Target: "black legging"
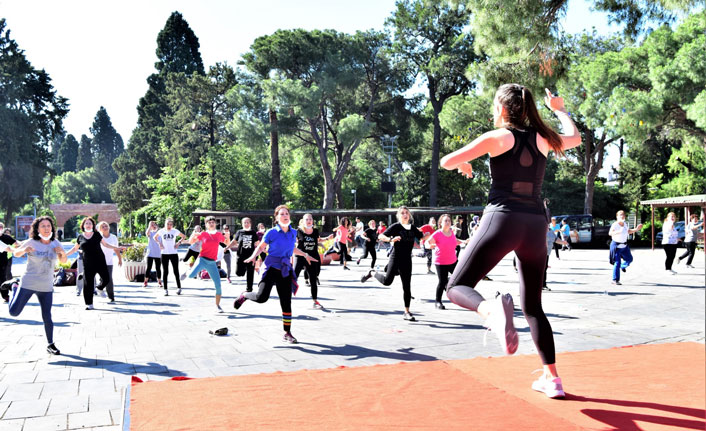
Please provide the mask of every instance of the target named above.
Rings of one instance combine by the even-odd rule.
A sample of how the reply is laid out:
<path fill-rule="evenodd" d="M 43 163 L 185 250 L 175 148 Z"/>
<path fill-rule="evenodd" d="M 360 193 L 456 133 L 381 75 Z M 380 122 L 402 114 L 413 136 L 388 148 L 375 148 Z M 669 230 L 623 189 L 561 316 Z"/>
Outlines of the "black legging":
<path fill-rule="evenodd" d="M 103 256 L 101 256 L 98 262 L 87 262 L 84 258 L 83 292 L 84 300 L 86 305 L 93 305 L 94 288 L 97 288 L 102 291 L 110 281 L 111 278 Z M 101 281 L 99 285 L 95 286 L 95 276 L 99 274 Z"/>
<path fill-rule="evenodd" d="M 391 285 L 394 280 L 395 276 L 399 274 L 402 283 L 404 304 L 406 308 L 409 308 L 412 296 L 411 293 L 411 285 L 412 263 L 411 255 L 402 257 L 392 255 L 392 256 L 386 267 L 386 273 L 376 272 L 374 277 L 381 283 L 386 286 Z"/>
<path fill-rule="evenodd" d="M 254 268 L 255 266 L 253 262 L 245 263 L 244 260 L 250 256 L 243 256 L 237 258 L 236 265 L 236 276 L 241 277 L 246 275 L 246 288 L 249 293 L 253 290 Z"/>
<path fill-rule="evenodd" d="M 273 268 L 268 268 L 264 277 L 259 283 L 257 292 L 247 292 L 243 294 L 244 298 L 260 303 L 265 303 L 269 298 L 273 286 L 276 285 L 277 291 L 279 298 L 283 316 L 283 325 L 285 332 L 289 332 L 291 328 L 291 298 L 292 294 L 291 285 L 291 273 L 288 277 L 283 277 L 279 269 Z"/>
<path fill-rule="evenodd" d="M 679 257 L 680 261 L 688 256 L 688 259 L 686 263 L 687 265 L 691 265 L 695 255 L 697 243 L 695 241 L 693 242 L 685 242 L 686 251 Z"/>
<path fill-rule="evenodd" d="M 441 302 L 443 293 L 446 289 L 448 282 L 449 275 L 453 273 L 457 263 L 456 261 L 452 264 L 441 265 L 437 264 L 435 266 L 437 271 L 438 281 L 436 292 L 436 302 Z"/>
<path fill-rule="evenodd" d="M 344 242 L 339 242 L 340 263 L 341 265 L 345 265 L 347 258 L 349 258 L 347 246 Z"/>
<path fill-rule="evenodd" d="M 545 215 L 505 212 L 487 212 L 481 219 L 480 226 L 461 255 L 458 264 L 447 285 L 447 296 L 451 302 L 476 312 L 479 304 L 485 299 L 473 288 L 508 253 L 515 250 L 518 260 L 518 270 L 520 278 L 520 292 L 521 306 L 531 331 L 532 337 L 542 361 L 546 365 L 555 363 L 555 349 L 551 326 L 542 308 L 541 299 L 543 274 L 546 263 L 546 237 L 547 221 Z"/>
<path fill-rule="evenodd" d="M 153 261 L 155 266 L 158 281 L 159 280 L 161 280 L 161 260 L 158 256 L 157 258 L 148 256 L 147 259 L 147 266 L 145 274 L 145 282 L 149 281 L 149 279 L 151 272 Z"/>
<path fill-rule="evenodd" d="M 191 257 L 193 257 L 195 261 L 199 256 L 199 252 L 190 248 L 189 248 L 185 256 L 182 260 L 184 262 L 188 262 Z"/>
<path fill-rule="evenodd" d="M 306 269 L 305 274 L 307 274 L 310 282 L 312 300 L 316 301 L 318 297 L 318 277 L 320 273 L 320 263 L 317 261 L 315 261 L 310 264 L 307 263 L 306 258 L 301 256 L 296 256 L 295 272 L 298 277 L 302 269 Z"/>
<path fill-rule="evenodd" d="M 167 290 L 168 280 L 168 272 L 169 274 L 168 266 L 170 262 L 171 262 L 176 281 L 177 288 L 181 288 L 179 271 L 178 264 L 179 259 L 177 254 L 162 254 L 161 258 L 163 277 L 163 286 L 165 290 Z"/>
<path fill-rule="evenodd" d="M 668 270 L 672 270 L 672 266 L 674 259 L 676 255 L 677 248 L 677 244 L 663 244 L 663 247 L 666 255 L 665 264 L 665 269 Z"/>
<path fill-rule="evenodd" d="M 372 260 L 371 263 L 370 268 L 373 269 L 376 262 L 376 253 L 375 244 L 372 243 L 372 241 L 366 241 L 366 243 L 363 256 L 359 259 L 365 259 L 369 256 L 367 255 L 370 254 Z"/>

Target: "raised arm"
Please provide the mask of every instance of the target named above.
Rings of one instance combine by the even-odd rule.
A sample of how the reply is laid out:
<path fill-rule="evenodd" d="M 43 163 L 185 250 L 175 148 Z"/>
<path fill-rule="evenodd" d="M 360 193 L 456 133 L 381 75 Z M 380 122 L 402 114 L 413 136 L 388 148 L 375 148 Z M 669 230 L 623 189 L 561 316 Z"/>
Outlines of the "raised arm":
<path fill-rule="evenodd" d="M 550 90 L 545 88 L 546 95 L 544 100 L 547 107 L 554 112 L 561 124 L 564 134 L 559 134 L 563 144 L 563 149 L 566 150 L 579 146 L 581 143 L 581 136 L 576 126 L 565 109 L 563 98 L 553 95 Z"/>
<path fill-rule="evenodd" d="M 472 175 L 472 171 L 468 162 L 486 154 L 491 154 L 491 156 L 504 150 L 506 145 L 512 146 L 514 141 L 512 133 L 505 129 L 497 129 L 483 134 L 462 148 L 447 155 L 442 158 L 440 163 L 443 168 L 449 170 L 458 169 L 461 173 L 470 178 Z"/>

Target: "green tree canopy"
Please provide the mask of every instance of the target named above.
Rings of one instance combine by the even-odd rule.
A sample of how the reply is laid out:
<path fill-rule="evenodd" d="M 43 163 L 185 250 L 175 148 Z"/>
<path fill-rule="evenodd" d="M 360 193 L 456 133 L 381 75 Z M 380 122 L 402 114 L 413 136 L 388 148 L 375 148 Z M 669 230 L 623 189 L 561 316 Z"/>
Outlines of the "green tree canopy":
<path fill-rule="evenodd" d="M 76 160 L 75 172 L 76 172 L 93 167 L 93 151 L 92 140 L 84 134 L 82 134 L 78 149 L 78 156 Z"/>
<path fill-rule="evenodd" d="M 108 182 L 112 183 L 117 179 L 117 175 L 114 170 L 112 165 L 114 160 L 124 151 L 124 144 L 121 136 L 117 133 L 105 108 L 101 106 L 94 119 L 93 125 L 90 130 L 93 136 L 91 144 L 94 154 L 93 166 L 97 171 L 108 178 Z"/>

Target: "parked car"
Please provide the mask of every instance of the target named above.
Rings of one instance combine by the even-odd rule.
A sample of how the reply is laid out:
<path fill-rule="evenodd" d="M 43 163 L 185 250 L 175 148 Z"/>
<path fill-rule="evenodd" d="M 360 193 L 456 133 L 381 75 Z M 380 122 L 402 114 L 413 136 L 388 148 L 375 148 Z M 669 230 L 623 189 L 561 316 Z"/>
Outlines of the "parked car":
<path fill-rule="evenodd" d="M 594 245 L 607 246 L 610 242 L 609 231 L 612 221 L 595 218 L 590 214 L 583 214 L 579 215 L 563 215 L 555 216 L 556 220 L 560 224 L 562 220 L 566 219 L 570 227 L 571 232 L 570 236 L 572 244 L 588 244 L 593 243 Z"/>

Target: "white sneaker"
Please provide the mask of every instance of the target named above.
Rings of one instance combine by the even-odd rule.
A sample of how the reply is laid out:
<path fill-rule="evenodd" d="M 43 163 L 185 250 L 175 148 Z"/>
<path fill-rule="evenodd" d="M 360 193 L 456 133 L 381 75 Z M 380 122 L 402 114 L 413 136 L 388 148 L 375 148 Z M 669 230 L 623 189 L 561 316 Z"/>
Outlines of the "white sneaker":
<path fill-rule="evenodd" d="M 94 306 L 92 304 L 87 306 L 86 305 L 86 310 L 94 310 Z"/>
<path fill-rule="evenodd" d="M 677 272 L 673 270 L 669 270 L 667 271 L 671 273 L 671 275 L 676 275 L 677 273 Z"/>
<path fill-rule="evenodd" d="M 495 333 L 500 341 L 501 347 L 504 353 L 510 355 L 514 354 L 517 350 L 519 342 L 518 335 L 513 323 L 514 303 L 511 295 L 506 293 L 500 296 L 494 303 L 486 321 L 485 325 L 490 331 Z"/>
<path fill-rule="evenodd" d="M 82 289 L 81 287 L 77 287 L 76 292 L 76 296 L 80 296 L 81 295 Z"/>
<path fill-rule="evenodd" d="M 532 389 L 539 392 L 542 392 L 550 398 L 554 399 L 559 398 L 564 398 L 565 394 L 562 383 L 561 378 L 557 377 L 551 380 L 548 380 L 543 376 L 538 379 L 532 383 Z"/>
<path fill-rule="evenodd" d="M 178 288 L 176 293 L 177 295 L 181 295 L 182 291 L 182 288 Z"/>
<path fill-rule="evenodd" d="M 693 265 L 689 264 L 687 264 L 686 267 L 689 268 L 695 268 Z"/>
<path fill-rule="evenodd" d="M 98 291 L 100 296 L 103 298 L 106 298 L 107 296 L 106 291 L 105 293 L 105 289 L 99 289 Z"/>
<path fill-rule="evenodd" d="M 217 306 L 218 313 L 224 313 L 224 310 L 220 307 L 222 306 L 218 305 Z"/>

